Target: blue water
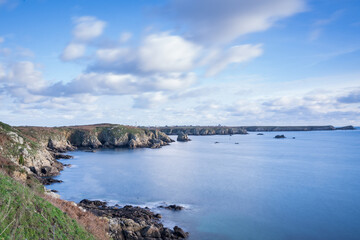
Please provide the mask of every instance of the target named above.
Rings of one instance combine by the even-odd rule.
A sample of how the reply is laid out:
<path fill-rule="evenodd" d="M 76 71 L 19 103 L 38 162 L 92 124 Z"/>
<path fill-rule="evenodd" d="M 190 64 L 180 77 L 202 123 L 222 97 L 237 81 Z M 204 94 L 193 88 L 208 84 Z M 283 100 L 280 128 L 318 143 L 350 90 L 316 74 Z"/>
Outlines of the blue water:
<path fill-rule="evenodd" d="M 191 233 L 190 239 L 202 240 L 277 239 L 301 240 L 308 239 L 360 239 L 360 130 L 350 131 L 278 132 L 259 136 L 254 133 L 247 135 L 219 136 L 191 136 L 192 141 L 185 143 L 176 142 L 160 149 L 106 150 L 91 153 L 78 151 L 72 153 L 76 158 L 62 162 L 73 164 L 72 168 L 66 168 L 58 178 L 65 182 L 49 187 L 58 190 L 63 198 L 77 202 L 84 198 L 106 200 L 114 203 L 147 206 L 162 214 L 165 225 L 171 227 L 177 224 Z M 163 202 L 170 204 L 180 204 L 186 207 L 185 211 L 175 212 L 155 208 Z M 288 139 L 274 139 L 275 134 L 285 134 Z"/>

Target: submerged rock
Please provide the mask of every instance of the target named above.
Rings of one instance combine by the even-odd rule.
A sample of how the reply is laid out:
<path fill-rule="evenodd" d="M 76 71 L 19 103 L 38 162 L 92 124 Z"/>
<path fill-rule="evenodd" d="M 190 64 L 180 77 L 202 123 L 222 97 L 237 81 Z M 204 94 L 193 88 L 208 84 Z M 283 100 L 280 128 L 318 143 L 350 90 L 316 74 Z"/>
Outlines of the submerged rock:
<path fill-rule="evenodd" d="M 162 205 L 158 207 L 161 208 L 162 208 L 175 211 L 179 211 L 184 209 L 184 207 L 179 205 L 171 204 L 173 205 L 164 206 Z"/>
<path fill-rule="evenodd" d="M 263 133 L 259 133 L 256 135 L 265 135 Z"/>

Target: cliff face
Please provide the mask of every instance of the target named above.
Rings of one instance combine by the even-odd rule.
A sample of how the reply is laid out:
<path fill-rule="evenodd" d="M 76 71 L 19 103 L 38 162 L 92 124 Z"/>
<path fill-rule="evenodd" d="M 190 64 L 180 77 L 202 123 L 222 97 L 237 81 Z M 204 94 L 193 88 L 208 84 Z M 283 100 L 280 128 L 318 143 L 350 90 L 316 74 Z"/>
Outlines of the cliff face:
<path fill-rule="evenodd" d="M 212 126 L 206 127 L 194 127 L 190 126 L 188 127 L 163 127 L 157 128 L 161 131 L 167 134 L 168 135 L 177 135 L 181 133 L 183 133 L 189 135 L 221 135 L 242 134 L 247 134 L 247 130 L 242 127 L 210 127 Z"/>
<path fill-rule="evenodd" d="M 293 131 L 310 131 L 333 130 L 351 130 L 356 129 L 352 126 L 348 126 L 336 128 L 330 125 L 323 126 L 247 126 L 231 127 L 199 126 L 164 127 L 152 128 L 149 129 L 157 129 L 169 135 L 177 135 L 183 133 L 189 135 L 221 135 L 242 134 L 246 134 L 249 132 L 260 132 Z"/>
<path fill-rule="evenodd" d="M 63 168 L 62 164 L 55 159 L 63 156 L 60 153 L 77 149 L 120 148 L 157 148 L 166 145 L 173 141 L 165 134 L 156 130 L 151 131 L 133 127 L 109 124 L 52 128 L 42 127 L 12 127 L 6 124 L 0 122 L 0 155 L 21 167 L 29 173 L 32 173 L 38 176 L 53 176 L 58 175 Z"/>

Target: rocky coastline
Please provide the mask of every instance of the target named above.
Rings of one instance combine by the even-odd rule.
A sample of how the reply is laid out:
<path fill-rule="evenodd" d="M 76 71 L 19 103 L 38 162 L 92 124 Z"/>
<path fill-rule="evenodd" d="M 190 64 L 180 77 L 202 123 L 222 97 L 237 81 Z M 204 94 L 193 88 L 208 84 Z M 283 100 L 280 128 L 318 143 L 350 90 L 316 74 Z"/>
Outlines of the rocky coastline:
<path fill-rule="evenodd" d="M 111 149 L 116 148 L 128 148 L 132 149 L 139 148 L 159 148 L 169 144 L 174 141 L 164 133 L 157 130 L 149 130 L 133 127 L 120 125 L 104 124 L 80 126 L 60 127 L 13 127 L 3 124 L 4 128 L 1 128 L 1 138 L 4 139 L 4 146 L 0 146 L 0 152 L 3 156 L 8 158 L 13 162 L 22 166 L 28 172 L 33 174 L 46 183 L 49 177 L 59 175 L 65 166 L 57 160 L 62 159 L 68 159 L 72 156 L 63 153 L 70 151 L 79 150 L 93 151 L 97 149 L 107 148 Z"/>
<path fill-rule="evenodd" d="M 174 141 L 164 133 L 157 130 L 149 130 L 127 126 L 107 124 L 53 128 L 37 127 L 14 127 L 0 122 L 0 157 L 21 169 L 12 172 L 12 176 L 20 181 L 25 182 L 29 175 L 37 179 L 44 185 L 48 185 L 61 181 L 51 177 L 59 175 L 66 165 L 58 161 L 60 159 L 69 159 L 73 157 L 64 153 L 78 149 L 82 150 L 91 151 L 103 148 L 159 148 L 169 144 Z M 189 234 L 185 232 L 177 226 L 172 229 L 164 227 L 160 221 L 161 216 L 152 212 L 146 208 L 127 206 L 120 208 L 108 207 L 105 202 L 95 201 L 83 201 L 78 204 L 83 211 L 89 211 L 99 217 L 108 221 L 109 225 L 108 233 L 111 238 L 117 240 L 150 240 L 161 239 L 165 240 L 178 239 L 185 239 Z M 60 197 L 55 192 L 48 190 L 44 192 L 52 197 Z"/>
<path fill-rule="evenodd" d="M 327 125 L 323 126 L 174 126 L 170 127 L 166 126 L 164 127 L 148 127 L 148 129 L 161 131 L 168 135 L 177 135 L 183 133 L 189 135 L 223 135 L 244 134 L 248 134 L 248 132 L 266 132 L 289 131 L 322 131 L 329 130 L 327 131 L 338 130 L 354 130 L 355 128 L 351 125 L 343 127 L 335 127 L 331 125 Z"/>

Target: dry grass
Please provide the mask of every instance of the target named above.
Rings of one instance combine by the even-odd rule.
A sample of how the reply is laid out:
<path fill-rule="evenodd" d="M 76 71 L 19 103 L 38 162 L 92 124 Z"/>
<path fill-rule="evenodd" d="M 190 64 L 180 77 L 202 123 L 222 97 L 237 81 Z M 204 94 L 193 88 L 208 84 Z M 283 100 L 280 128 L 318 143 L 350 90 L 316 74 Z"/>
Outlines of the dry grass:
<path fill-rule="evenodd" d="M 84 212 L 77 206 L 72 202 L 67 201 L 51 197 L 51 196 L 46 195 L 42 197 L 44 198 L 65 213 L 70 217 L 75 220 L 81 225 L 89 232 L 94 235 L 97 239 L 102 240 L 106 240 L 110 239 L 107 233 L 108 229 L 108 224 L 107 220 L 98 217 L 88 211 Z"/>

